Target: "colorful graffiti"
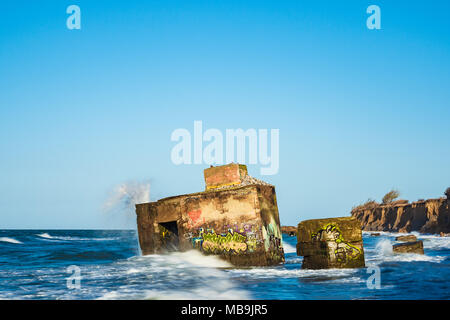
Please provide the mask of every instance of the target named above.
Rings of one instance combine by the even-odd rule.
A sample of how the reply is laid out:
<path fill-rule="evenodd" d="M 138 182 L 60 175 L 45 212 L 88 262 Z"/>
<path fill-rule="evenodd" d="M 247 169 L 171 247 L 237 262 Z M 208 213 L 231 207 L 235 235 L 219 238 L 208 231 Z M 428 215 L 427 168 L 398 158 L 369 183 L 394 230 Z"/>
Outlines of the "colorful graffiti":
<path fill-rule="evenodd" d="M 223 253 L 231 253 L 231 254 L 247 252 L 255 252 L 260 244 L 264 241 L 261 238 L 261 233 L 256 226 L 249 224 L 236 224 L 230 225 L 224 225 L 223 228 L 227 232 L 218 232 L 212 228 L 199 228 L 198 232 L 195 236 L 190 232 L 184 235 L 186 239 L 190 239 L 193 248 L 199 249 L 205 252 L 218 254 Z"/>
<path fill-rule="evenodd" d="M 193 236 L 191 232 L 184 236 L 192 242 L 192 247 L 210 253 L 232 253 L 255 252 L 259 249 L 265 247 L 266 252 L 283 255 L 283 249 L 280 231 L 275 222 L 264 226 L 257 226 L 249 223 L 239 224 L 237 223 L 224 225 L 222 229 L 227 231 L 223 233 L 216 232 L 213 228 L 200 228 L 197 235 Z"/>
<path fill-rule="evenodd" d="M 247 240 L 246 245 L 247 243 L 247 249 L 249 252 L 253 252 L 257 250 L 258 243 L 261 242 L 261 241 L 257 239 L 257 235 L 255 234 L 248 234 L 247 236 Z"/>
<path fill-rule="evenodd" d="M 168 238 L 170 238 L 170 231 L 168 230 L 164 227 L 160 225 L 159 228 L 159 235 L 161 240 Z"/>
<path fill-rule="evenodd" d="M 356 259 L 361 253 L 361 249 L 345 241 L 342 235 L 342 233 L 336 225 L 332 224 L 326 224 L 323 228 L 319 229 L 316 233 L 311 234 L 312 240 L 321 241 L 326 241 L 328 245 L 329 253 L 330 260 L 344 263 L 352 259 Z"/>
<path fill-rule="evenodd" d="M 202 248 L 205 252 L 209 252 L 213 253 L 227 251 L 225 252 L 230 252 L 230 251 L 238 253 L 247 251 L 246 236 L 242 235 L 238 233 L 231 233 L 229 232 L 225 235 L 219 235 L 215 233 L 209 233 L 203 234 Z"/>

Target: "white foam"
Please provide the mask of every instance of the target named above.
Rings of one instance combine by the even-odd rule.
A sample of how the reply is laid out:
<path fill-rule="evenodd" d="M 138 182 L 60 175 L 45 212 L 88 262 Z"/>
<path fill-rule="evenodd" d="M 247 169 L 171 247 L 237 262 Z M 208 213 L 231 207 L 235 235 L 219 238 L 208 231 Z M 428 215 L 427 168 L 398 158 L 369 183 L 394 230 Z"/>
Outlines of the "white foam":
<path fill-rule="evenodd" d="M 126 271 L 127 274 L 133 274 L 142 272 L 143 271 L 137 268 L 132 268 Z"/>
<path fill-rule="evenodd" d="M 80 237 L 60 236 L 53 236 L 47 233 L 44 233 L 40 234 L 35 235 L 37 236 L 46 239 L 58 240 L 69 241 L 110 241 L 117 240 L 120 239 L 116 237 L 102 238 L 84 238 Z"/>
<path fill-rule="evenodd" d="M 286 258 L 285 263 L 286 264 L 299 264 L 303 261 L 303 257 L 296 257 L 294 258 Z"/>
<path fill-rule="evenodd" d="M 358 272 L 358 269 L 321 269 L 317 270 L 294 268 L 296 269 L 274 268 L 253 268 L 249 269 L 235 269 L 227 271 L 234 276 L 242 277 L 243 276 L 251 278 L 263 279 L 272 278 L 288 278 L 331 277 L 347 277 L 354 273 Z"/>
<path fill-rule="evenodd" d="M 422 254 L 404 253 L 400 254 L 397 254 L 390 256 L 385 257 L 384 261 L 390 261 L 411 262 L 416 261 L 429 262 L 433 262 L 438 263 L 442 262 L 445 258 L 444 256 L 430 256 Z"/>
<path fill-rule="evenodd" d="M 180 253 L 177 252 L 170 255 L 168 255 L 176 258 L 174 259 L 180 259 L 186 263 L 188 263 L 194 266 L 200 267 L 215 268 L 229 268 L 233 266 L 225 260 L 221 259 L 217 256 L 213 255 L 206 256 L 197 250 L 191 250 L 186 252 Z"/>
<path fill-rule="evenodd" d="M 43 233 L 41 234 L 37 234 L 37 236 L 48 239 L 52 239 L 54 238 L 47 233 Z"/>
<path fill-rule="evenodd" d="M 423 235 L 419 236 L 419 239 L 423 240 L 425 250 L 428 249 L 434 250 L 445 249 L 450 249 L 450 237 L 442 237 L 435 235 Z"/>
<path fill-rule="evenodd" d="M 102 295 L 98 300 L 132 300 L 136 299 L 155 300 L 233 300 L 237 299 L 242 300 L 248 300 L 252 298 L 248 293 L 242 290 L 230 289 L 227 285 L 217 287 L 217 282 L 215 288 L 199 288 L 188 290 L 147 290 L 134 292 L 132 291 L 121 291 L 117 290 L 108 292 Z"/>
<path fill-rule="evenodd" d="M 391 237 L 395 237 L 409 235 L 414 235 L 419 234 L 414 232 L 412 233 L 403 233 L 397 232 L 379 231 L 363 231 L 363 235 L 368 236 L 369 236 L 374 233 L 379 233 L 381 237 L 382 236 Z"/>
<path fill-rule="evenodd" d="M 5 237 L 0 237 L 0 241 L 5 242 L 17 244 L 22 244 L 22 242 L 13 238 Z"/>
<path fill-rule="evenodd" d="M 283 244 L 284 253 L 296 253 L 296 248 L 293 246 L 289 244 L 284 241 Z"/>
<path fill-rule="evenodd" d="M 431 256 L 424 254 L 403 253 L 399 253 L 395 254 L 392 247 L 393 243 L 390 239 L 380 239 L 373 250 L 369 249 L 365 249 L 366 255 L 366 261 L 385 262 L 410 262 L 414 261 L 433 262 L 438 263 L 442 262 L 446 258 L 443 256 Z M 424 248 L 426 242 L 424 240 Z"/>
<path fill-rule="evenodd" d="M 251 299 L 250 295 L 246 290 L 240 289 L 235 281 L 224 268 L 232 267 L 229 263 L 216 256 L 205 256 L 195 249 L 187 252 L 176 252 L 163 255 L 159 254 L 133 257 L 103 267 L 101 272 L 97 269 L 84 270 L 85 276 L 103 283 L 114 282 L 115 278 L 127 277 L 127 285 L 112 290 L 104 289 L 99 299 Z"/>

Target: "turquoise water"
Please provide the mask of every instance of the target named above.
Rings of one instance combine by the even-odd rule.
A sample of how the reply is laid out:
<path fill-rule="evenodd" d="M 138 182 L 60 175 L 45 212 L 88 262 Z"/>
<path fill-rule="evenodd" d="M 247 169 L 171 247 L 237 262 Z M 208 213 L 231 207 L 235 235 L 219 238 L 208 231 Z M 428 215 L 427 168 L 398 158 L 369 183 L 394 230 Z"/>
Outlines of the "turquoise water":
<path fill-rule="evenodd" d="M 393 255 L 391 249 L 396 234 L 384 233 L 379 237 L 372 237 L 367 232 L 363 235 L 366 265 L 379 267 L 380 289 L 368 287 L 367 282 L 372 273 L 366 269 L 301 270 L 301 257 L 296 256 L 295 250 L 296 238 L 287 236 L 283 238 L 286 257 L 286 264 L 277 266 L 240 269 L 232 268 L 225 262 L 213 256 L 206 257 L 195 251 L 162 255 L 140 256 L 135 231 L 79 230 L 1 230 L 0 235 L 0 299 L 7 299 L 450 299 L 450 239 L 429 235 L 416 235 L 424 241 L 425 255 Z M 73 286 L 75 279 L 74 270 L 80 271 L 79 286 Z"/>

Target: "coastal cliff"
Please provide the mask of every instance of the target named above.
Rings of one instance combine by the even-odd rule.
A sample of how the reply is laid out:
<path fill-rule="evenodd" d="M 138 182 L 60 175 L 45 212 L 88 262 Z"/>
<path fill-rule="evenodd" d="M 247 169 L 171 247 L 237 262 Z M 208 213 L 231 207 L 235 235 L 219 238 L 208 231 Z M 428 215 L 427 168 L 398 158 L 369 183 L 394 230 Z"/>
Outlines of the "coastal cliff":
<path fill-rule="evenodd" d="M 428 233 L 437 234 L 450 232 L 450 200 L 445 198 L 431 199 L 409 203 L 407 200 L 399 200 L 389 204 L 379 204 L 369 203 L 352 209 L 351 215 L 361 221 L 362 229 L 366 231 L 410 232 L 415 231 L 422 233 Z"/>

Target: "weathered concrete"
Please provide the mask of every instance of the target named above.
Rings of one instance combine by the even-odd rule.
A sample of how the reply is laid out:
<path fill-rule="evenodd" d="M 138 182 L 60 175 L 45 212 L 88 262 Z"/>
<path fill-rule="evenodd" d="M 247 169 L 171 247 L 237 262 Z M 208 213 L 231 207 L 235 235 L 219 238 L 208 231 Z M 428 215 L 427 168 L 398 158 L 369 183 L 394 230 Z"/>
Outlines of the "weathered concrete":
<path fill-rule="evenodd" d="M 365 266 L 361 226 L 357 219 L 350 217 L 343 217 L 341 218 L 317 219 L 304 221 L 298 224 L 297 247 L 297 255 L 304 256 L 302 267 L 304 269 L 345 268 L 357 268 Z"/>
<path fill-rule="evenodd" d="M 417 237 L 413 235 L 409 235 L 405 236 L 399 236 L 394 239 L 397 241 L 413 242 L 417 241 Z"/>
<path fill-rule="evenodd" d="M 232 186 L 241 184 L 244 180 L 247 175 L 247 166 L 238 164 L 232 163 L 227 165 L 214 167 L 214 166 L 204 170 L 204 175 L 206 187 L 206 190 L 210 190 L 227 186 Z"/>
<path fill-rule="evenodd" d="M 450 203 L 449 199 L 443 198 L 438 199 L 431 199 L 408 203 L 403 202 L 386 205 L 375 204 L 358 206 L 351 211 L 352 215 L 360 221 L 364 231 L 370 231 L 410 232 L 415 231 L 423 233 L 433 233 L 437 234 L 442 233 L 450 233 Z"/>
<path fill-rule="evenodd" d="M 275 190 L 274 186 L 254 184 L 242 186 L 217 189 L 196 193 L 166 198 L 154 202 L 136 205 L 139 239 L 140 244 L 143 254 L 163 253 L 169 251 L 186 251 L 195 248 L 206 254 L 218 255 L 237 266 L 260 266 L 276 264 L 284 262 L 284 255 Z M 229 180 L 211 177 L 227 177 L 226 172 L 234 171 L 228 166 L 210 168 L 205 170 L 205 179 L 206 183 L 216 187 L 234 180 L 235 176 Z M 241 165 L 232 165 L 241 172 L 247 172 L 246 167 Z M 220 173 L 222 167 L 225 172 Z"/>
<path fill-rule="evenodd" d="M 393 245 L 393 252 L 396 253 L 409 253 L 424 254 L 423 243 L 420 239 L 419 241 L 409 242 L 398 244 Z"/>

